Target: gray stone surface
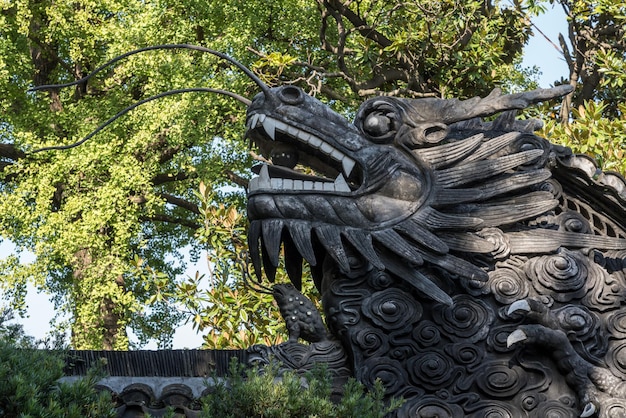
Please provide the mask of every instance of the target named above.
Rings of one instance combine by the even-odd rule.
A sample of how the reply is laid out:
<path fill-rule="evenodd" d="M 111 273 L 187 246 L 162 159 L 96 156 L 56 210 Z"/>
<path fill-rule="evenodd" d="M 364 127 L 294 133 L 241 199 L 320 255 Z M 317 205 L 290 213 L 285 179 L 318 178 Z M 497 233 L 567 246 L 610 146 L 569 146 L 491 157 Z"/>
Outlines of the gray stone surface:
<path fill-rule="evenodd" d="M 373 98 L 363 103 L 353 124 L 295 86 L 266 89 L 255 97 L 248 109 L 246 134 L 274 164 L 257 167 L 248 191 L 249 244 L 256 275 L 273 281 L 282 250 L 287 271 L 296 289 L 301 285 L 302 263 L 307 261 L 320 294 L 331 339 L 343 348 L 350 372 L 369 387 L 380 378 L 388 395 L 408 399 L 398 416 L 480 417 L 619 416 L 626 413 L 626 328 L 622 306 L 626 301 L 626 181 L 616 173 L 602 173 L 592 159 L 577 155 L 534 134 L 539 121 L 515 119 L 515 110 L 569 93 L 569 86 L 510 95 L 493 94 L 468 100 Z M 486 122 L 478 118 L 499 114 L 498 118 Z M 289 312 L 286 302 L 278 300 L 282 311 Z M 315 336 L 292 333 L 298 335 L 314 342 Z M 290 350 L 278 350 L 288 359 Z M 307 176 L 298 167 L 311 169 Z"/>

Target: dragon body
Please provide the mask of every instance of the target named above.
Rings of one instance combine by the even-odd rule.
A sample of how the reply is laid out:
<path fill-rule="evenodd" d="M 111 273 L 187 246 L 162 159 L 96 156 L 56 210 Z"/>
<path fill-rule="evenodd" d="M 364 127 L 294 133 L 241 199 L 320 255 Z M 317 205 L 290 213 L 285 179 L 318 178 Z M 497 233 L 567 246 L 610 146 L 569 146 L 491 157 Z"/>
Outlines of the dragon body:
<path fill-rule="evenodd" d="M 397 415 L 417 417 L 512 417 L 621 416 L 626 413 L 626 318 L 622 307 L 626 301 L 626 186 L 621 176 L 601 173 L 592 162 L 533 134 L 538 122 L 514 120 L 514 110 L 569 93 L 569 86 L 505 96 L 495 92 L 485 98 L 465 100 L 373 98 L 363 103 L 352 123 L 294 86 L 272 88 L 256 96 L 247 110 L 247 134 L 272 163 L 254 168 L 258 175 L 249 184 L 250 251 L 256 273 L 273 280 L 283 248 L 287 273 L 296 288 L 300 288 L 304 260 L 309 263 L 314 282 L 321 293 L 324 313 L 331 336 L 343 346 L 353 375 L 368 386 L 380 378 L 389 397 L 404 397 L 407 401 Z M 503 112 L 491 123 L 479 118 Z"/>

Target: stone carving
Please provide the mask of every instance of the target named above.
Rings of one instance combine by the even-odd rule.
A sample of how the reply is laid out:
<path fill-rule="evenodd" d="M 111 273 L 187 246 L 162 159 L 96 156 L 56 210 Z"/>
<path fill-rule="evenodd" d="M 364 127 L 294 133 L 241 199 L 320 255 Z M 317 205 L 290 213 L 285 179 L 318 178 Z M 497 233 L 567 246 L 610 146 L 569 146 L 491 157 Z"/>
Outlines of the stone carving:
<path fill-rule="evenodd" d="M 278 284 L 274 292 L 289 329 L 290 341 L 275 347 L 255 346 L 248 350 L 249 361 L 262 364 L 274 356 L 294 370 L 310 370 L 312 362 L 327 361 L 339 381 L 350 373 L 368 386 L 380 378 L 388 395 L 407 399 L 398 417 L 614 417 L 626 415 L 626 321 L 622 306 L 626 303 L 626 180 L 616 173 L 603 173 L 590 157 L 578 156 L 533 134 L 540 122 L 515 119 L 515 111 L 571 92 L 569 85 L 503 96 L 497 89 L 486 97 L 466 100 L 374 98 L 362 103 L 353 124 L 295 86 L 269 88 L 248 69 L 223 53 L 188 45 L 163 45 L 125 53 L 74 84 L 81 83 L 116 60 L 145 50 L 186 48 L 214 54 L 238 67 L 258 85 L 261 91 L 251 102 L 230 92 L 210 89 L 186 89 L 157 95 L 144 101 L 184 91 L 209 91 L 230 96 L 248 105 L 246 134 L 272 163 L 253 167 L 258 176 L 249 181 L 248 201 L 250 254 L 257 277 L 273 281 L 283 247 L 285 267 L 294 288 Z M 309 301 L 294 299 L 301 286 L 303 260 L 307 262 L 320 294 L 329 334 Z M 68 146 L 43 148 L 32 152 L 76 147 L 105 127 L 114 117 L 81 141 Z M 480 118 L 500 114 L 488 123 Z M 298 344 L 300 336 L 312 344 Z M 305 166 L 309 175 L 296 168 Z"/>
<path fill-rule="evenodd" d="M 309 299 L 304 296 L 291 284 L 278 284 L 273 287 L 273 295 L 278 304 L 282 316 L 286 322 L 289 335 L 289 342 L 297 342 L 299 337 L 310 342 L 319 342 L 327 339 L 326 330 L 324 323 L 316 307 Z"/>
<path fill-rule="evenodd" d="M 290 331 L 289 350 L 256 347 L 260 359 L 275 351 L 284 359 L 300 351 L 299 359 L 324 356 L 315 344 L 339 344 L 344 349 L 326 351 L 345 358 L 354 376 L 367 385 L 380 378 L 388 395 L 408 399 L 397 416 L 426 417 L 473 417 L 620 416 L 626 412 L 626 322 L 621 307 L 626 301 L 626 183 L 619 175 L 600 173 L 592 161 L 534 135 L 538 122 L 514 120 L 514 110 L 569 93 L 569 86 L 510 95 L 495 92 L 483 99 L 460 100 L 375 98 L 363 103 L 353 124 L 295 86 L 264 88 L 248 107 L 247 134 L 273 163 L 253 168 L 258 175 L 249 183 L 250 253 L 257 277 L 265 275 L 273 282 L 282 245 L 286 269 L 294 286 L 300 288 L 303 261 L 308 262 L 322 301 L 331 340 L 326 341 L 326 330 L 315 321 L 316 335 L 302 327 L 302 312 L 284 299 L 282 286 L 275 293 Z M 308 176 L 295 168 L 298 163 L 316 174 Z M 315 343 L 308 347 L 296 343 L 298 336 Z M 501 113 L 492 123 L 479 118 Z"/>

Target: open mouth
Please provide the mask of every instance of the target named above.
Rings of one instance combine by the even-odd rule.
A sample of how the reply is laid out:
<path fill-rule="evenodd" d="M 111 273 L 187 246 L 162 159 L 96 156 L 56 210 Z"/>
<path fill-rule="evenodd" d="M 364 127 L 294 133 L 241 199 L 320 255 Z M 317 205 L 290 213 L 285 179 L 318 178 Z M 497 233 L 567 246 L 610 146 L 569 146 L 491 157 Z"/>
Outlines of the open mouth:
<path fill-rule="evenodd" d="M 252 171 L 259 175 L 251 179 L 249 183 L 249 193 L 265 190 L 302 191 L 330 192 L 335 193 L 347 193 L 357 190 L 361 183 L 361 173 L 354 159 L 348 157 L 345 153 L 314 135 L 310 133 L 263 114 L 257 113 L 250 116 L 246 124 L 247 134 L 258 146 L 263 156 L 270 160 L 272 164 L 262 164 L 255 166 Z"/>

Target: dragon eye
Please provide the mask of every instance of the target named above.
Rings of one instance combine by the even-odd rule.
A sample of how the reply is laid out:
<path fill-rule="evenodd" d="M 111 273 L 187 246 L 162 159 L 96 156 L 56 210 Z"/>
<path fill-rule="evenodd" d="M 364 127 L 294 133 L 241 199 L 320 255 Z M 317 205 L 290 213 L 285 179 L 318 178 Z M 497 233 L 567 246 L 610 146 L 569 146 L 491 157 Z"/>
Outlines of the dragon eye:
<path fill-rule="evenodd" d="M 372 104 L 369 108 L 364 108 L 357 117 L 362 132 L 372 141 L 378 143 L 387 143 L 392 141 L 396 134 L 397 128 L 397 117 L 394 109 L 386 103 L 378 103 Z"/>
<path fill-rule="evenodd" d="M 368 115 L 365 119 L 363 123 L 363 128 L 364 132 L 373 137 L 381 137 L 389 133 L 392 129 L 392 120 L 385 114 L 376 112 Z"/>

